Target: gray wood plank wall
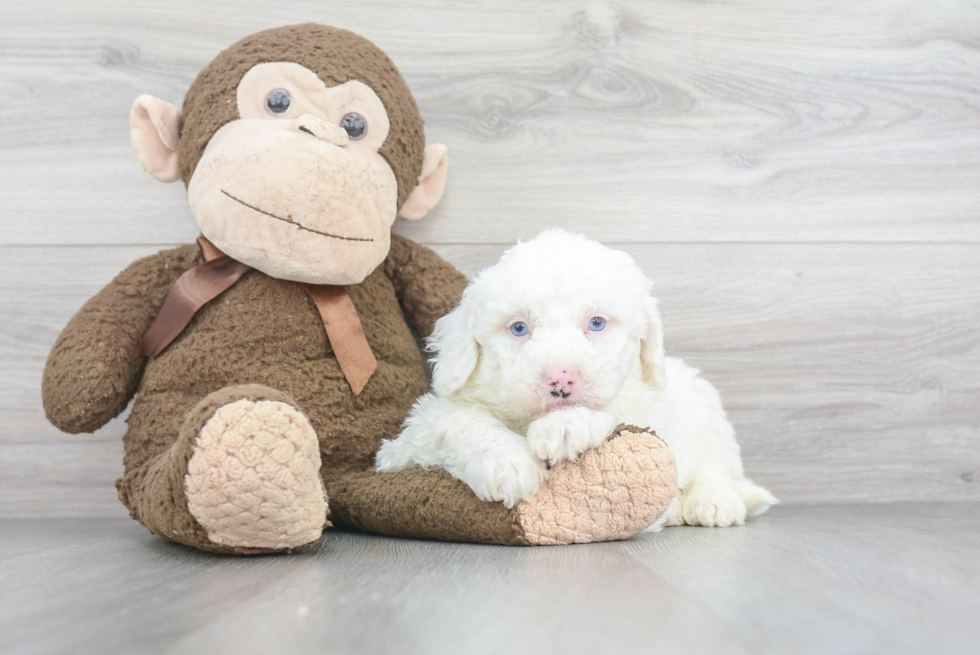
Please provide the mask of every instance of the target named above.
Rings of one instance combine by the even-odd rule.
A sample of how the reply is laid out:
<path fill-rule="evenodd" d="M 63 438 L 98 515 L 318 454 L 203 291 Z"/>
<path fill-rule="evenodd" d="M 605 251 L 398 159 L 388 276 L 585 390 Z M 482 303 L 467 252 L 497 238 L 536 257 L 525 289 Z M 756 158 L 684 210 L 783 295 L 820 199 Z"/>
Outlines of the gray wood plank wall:
<path fill-rule="evenodd" d="M 432 142 L 447 143 L 452 160 L 449 189 L 441 206 L 418 224 L 401 224 L 395 229 L 434 248 L 469 274 L 490 263 L 512 242 L 557 223 L 631 251 L 658 283 L 670 351 L 701 367 L 721 390 L 740 436 L 748 472 L 789 503 L 980 500 L 980 5 L 969 0 L 903 2 L 892 0 L 552 2 L 252 2 L 3 1 L 0 11 L 0 396 L 0 516 L 122 516 L 112 483 L 121 470 L 121 419 L 94 435 L 65 436 L 46 423 L 39 401 L 40 376 L 48 349 L 71 314 L 130 260 L 197 236 L 181 184 L 162 185 L 143 173 L 129 149 L 127 116 L 134 97 L 147 92 L 178 104 L 197 71 L 222 48 L 254 30 L 307 20 L 345 26 L 374 40 L 395 59 L 415 92 Z"/>

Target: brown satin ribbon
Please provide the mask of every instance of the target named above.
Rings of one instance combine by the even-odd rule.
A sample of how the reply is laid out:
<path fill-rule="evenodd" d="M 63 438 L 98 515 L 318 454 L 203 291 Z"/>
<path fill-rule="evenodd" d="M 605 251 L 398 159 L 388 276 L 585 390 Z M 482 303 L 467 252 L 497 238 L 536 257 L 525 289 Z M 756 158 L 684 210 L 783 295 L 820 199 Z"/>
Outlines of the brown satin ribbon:
<path fill-rule="evenodd" d="M 205 261 L 182 274 L 171 288 L 157 316 L 143 337 L 139 352 L 140 356 L 156 357 L 184 330 L 198 310 L 236 283 L 252 267 L 229 258 L 203 236 L 197 239 Z M 327 335 L 342 371 L 356 396 L 360 393 L 378 366 L 365 335 L 355 307 L 346 289 L 340 286 L 307 284 L 303 286 L 314 301 L 325 327 Z"/>
<path fill-rule="evenodd" d="M 316 304 L 338 362 L 355 395 L 359 394 L 377 368 L 377 363 L 364 332 L 355 307 L 346 289 L 340 286 L 306 284 L 305 288 Z"/>
<path fill-rule="evenodd" d="M 229 288 L 252 268 L 226 256 L 201 236 L 198 240 L 206 261 L 183 273 L 170 289 L 158 314 L 144 335 L 140 347 L 139 355 L 154 358 L 162 352 L 186 327 L 200 308 Z"/>

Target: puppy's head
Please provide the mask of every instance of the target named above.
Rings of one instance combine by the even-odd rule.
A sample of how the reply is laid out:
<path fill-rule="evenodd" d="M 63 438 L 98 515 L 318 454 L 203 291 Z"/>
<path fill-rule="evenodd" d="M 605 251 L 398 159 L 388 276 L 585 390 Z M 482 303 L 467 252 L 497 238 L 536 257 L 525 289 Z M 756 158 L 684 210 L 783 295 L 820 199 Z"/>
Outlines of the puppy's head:
<path fill-rule="evenodd" d="M 629 255 L 606 247 L 595 241 L 558 229 L 551 229 L 508 250 L 497 264 L 481 272 L 466 290 L 459 307 L 439 321 L 430 340 L 430 348 L 437 353 L 432 387 L 440 396 L 459 395 L 462 400 L 485 405 L 499 416 L 516 422 L 533 420 L 556 408 L 581 405 L 599 410 L 613 400 L 630 374 L 639 375 L 652 386 L 664 385 L 663 332 L 656 300 L 650 295 L 652 284 Z"/>

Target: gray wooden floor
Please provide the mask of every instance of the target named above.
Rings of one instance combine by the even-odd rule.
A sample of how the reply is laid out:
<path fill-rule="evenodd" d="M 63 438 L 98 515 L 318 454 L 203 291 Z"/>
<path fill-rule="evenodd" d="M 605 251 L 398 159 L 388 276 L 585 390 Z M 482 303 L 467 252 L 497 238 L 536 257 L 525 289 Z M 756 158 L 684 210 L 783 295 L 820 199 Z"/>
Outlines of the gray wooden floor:
<path fill-rule="evenodd" d="M 268 653 L 323 652 L 496 654 L 503 653 L 976 653 L 980 642 L 980 505 L 971 503 L 778 508 L 744 527 L 728 529 L 674 528 L 619 543 L 534 549 L 435 543 L 330 531 L 316 544 L 292 556 L 236 558 L 209 555 L 164 542 L 127 519 L 6 519 L 0 524 L 0 650 L 5 653 Z"/>

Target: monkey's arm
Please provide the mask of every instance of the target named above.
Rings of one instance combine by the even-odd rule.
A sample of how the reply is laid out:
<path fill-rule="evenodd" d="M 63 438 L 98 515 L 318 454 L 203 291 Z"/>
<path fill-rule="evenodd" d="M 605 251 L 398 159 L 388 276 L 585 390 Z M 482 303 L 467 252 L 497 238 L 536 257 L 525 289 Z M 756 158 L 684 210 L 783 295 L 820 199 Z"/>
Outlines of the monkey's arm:
<path fill-rule="evenodd" d="M 676 469 L 672 453 L 663 441 L 639 427 L 620 425 L 611 438 L 573 461 L 558 462 L 532 501 L 523 501 L 509 509 L 501 502 L 484 502 L 466 485 L 441 468 L 413 468 L 392 472 L 351 472 L 326 479 L 331 522 L 354 526 L 363 530 L 396 536 L 509 545 L 533 545 L 579 543 L 625 539 L 648 527 L 665 514 L 677 492 Z"/>
<path fill-rule="evenodd" d="M 396 292 L 410 324 L 420 337 L 425 338 L 431 334 L 437 320 L 456 307 L 467 284 L 465 276 L 431 250 L 399 235 L 392 234 L 391 248 L 384 264 L 386 276 L 394 283 Z"/>
<path fill-rule="evenodd" d="M 194 244 L 158 253 L 134 262 L 82 307 L 64 328 L 52 349 L 46 364 L 42 384 L 42 399 L 47 417 L 57 428 L 69 433 L 92 432 L 122 412 L 137 390 L 145 363 L 138 353 L 142 337 L 159 310 L 170 288 L 180 275 L 200 261 L 199 248 Z"/>

